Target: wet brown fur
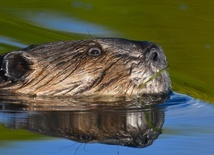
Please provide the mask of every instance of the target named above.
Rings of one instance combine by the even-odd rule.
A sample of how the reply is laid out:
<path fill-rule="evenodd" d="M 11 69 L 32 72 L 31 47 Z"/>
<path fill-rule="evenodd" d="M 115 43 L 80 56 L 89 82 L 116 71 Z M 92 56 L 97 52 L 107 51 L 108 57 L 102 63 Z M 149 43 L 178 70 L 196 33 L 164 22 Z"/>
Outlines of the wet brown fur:
<path fill-rule="evenodd" d="M 50 43 L 39 45 L 33 45 L 26 48 L 3 55 L 1 62 L 1 72 L 0 91 L 6 91 L 21 94 L 26 94 L 40 96 L 62 96 L 85 95 L 133 95 L 144 94 L 165 93 L 169 93 L 171 89 L 170 80 L 167 71 L 165 71 L 159 76 L 151 81 L 143 89 L 138 89 L 139 85 L 147 80 L 151 76 L 168 65 L 164 54 L 161 48 L 152 43 L 126 40 L 126 39 L 103 38 L 101 39 L 74 41 L 65 41 Z M 158 56 L 158 62 L 149 59 L 153 56 L 146 50 L 150 50 L 155 49 Z M 90 49 L 99 49 L 101 53 L 95 56 L 89 54 Z M 12 67 L 10 68 L 10 63 Z"/>

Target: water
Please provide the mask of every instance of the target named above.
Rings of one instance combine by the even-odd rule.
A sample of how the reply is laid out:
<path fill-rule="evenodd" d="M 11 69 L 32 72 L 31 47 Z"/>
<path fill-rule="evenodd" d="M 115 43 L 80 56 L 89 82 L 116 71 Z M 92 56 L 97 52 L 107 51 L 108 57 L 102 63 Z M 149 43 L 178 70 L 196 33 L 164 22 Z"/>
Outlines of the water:
<path fill-rule="evenodd" d="M 148 153 L 153 154 L 159 153 L 164 154 L 188 154 L 212 154 L 214 145 L 212 142 L 214 137 L 214 133 L 213 113 L 214 109 L 213 105 L 208 104 L 185 95 L 173 93 L 167 102 L 158 106 L 154 106 L 150 107 L 133 109 L 104 108 L 96 109 L 67 111 L 58 109 L 54 109 L 54 111 L 47 111 L 40 107 L 35 110 L 26 110 L 26 107 L 18 106 L 10 106 L 2 104 L 2 109 L 0 115 L 0 122 L 4 127 L 4 132 L 8 135 L 4 135 L 3 145 L 0 150 L 2 154 L 16 154 L 17 151 L 23 154 L 36 154 L 40 153 L 45 154 L 118 154 L 129 154 L 133 152 L 136 154 Z M 16 139 L 11 139 L 12 136 L 16 136 L 22 134 L 28 136 L 30 134 L 19 129 L 24 129 L 29 132 L 38 134 L 38 136 L 28 140 Z M 40 137 L 39 133 L 45 135 Z M 99 143 L 109 143 L 110 145 Z M 9 141 L 5 141 L 8 137 Z"/>
<path fill-rule="evenodd" d="M 162 46 L 167 56 L 170 67 L 170 73 L 174 92 L 166 103 L 156 107 L 131 109 L 127 110 L 119 110 L 111 107 L 106 110 L 103 106 L 98 113 L 96 109 L 80 112 L 71 108 L 66 111 L 64 105 L 59 108 L 53 107 L 27 107 L 4 104 L 5 100 L 1 100 L 0 107 L 0 154 L 24 154 L 22 155 L 32 154 L 134 154 L 213 154 L 214 145 L 212 141 L 214 137 L 214 115 L 214 97 L 213 84 L 214 74 L 213 50 L 214 44 L 213 42 L 214 38 L 213 32 L 214 22 L 213 18 L 214 2 L 209 0 L 205 3 L 201 3 L 194 1 L 167 1 L 162 2 L 156 1 L 132 1 L 128 2 L 120 1 L 98 1 L 94 2 L 86 1 L 77 1 L 63 0 L 59 2 L 55 1 L 41 0 L 24 1 L 19 2 L 1 1 L 0 10 L 0 50 L 2 53 L 7 52 L 33 44 L 62 40 L 69 40 L 82 39 L 100 36 L 113 37 L 123 37 L 138 40 L 147 40 L 155 42 Z M 148 138 L 141 141 L 141 147 L 145 145 L 150 145 L 147 147 L 141 148 L 122 146 L 118 144 L 114 145 L 100 144 L 100 142 L 110 142 L 103 140 L 110 138 L 106 135 L 110 133 L 116 136 L 118 131 L 121 133 L 133 133 L 126 136 L 139 137 L 146 134 Z M 94 140 L 95 143 L 87 144 L 75 141 L 89 141 Z M 153 129 L 153 134 L 148 134 L 146 129 Z M 77 122 L 83 121 L 82 125 L 77 126 Z M 83 125 L 88 125 L 85 132 Z M 73 137 L 65 137 L 69 133 Z M 94 136 L 87 136 L 87 132 Z M 96 133 L 104 133 L 97 136 Z M 110 140 L 111 143 L 117 141 Z M 65 123 L 69 121 L 69 125 Z M 64 120 L 64 123 L 59 120 Z"/>

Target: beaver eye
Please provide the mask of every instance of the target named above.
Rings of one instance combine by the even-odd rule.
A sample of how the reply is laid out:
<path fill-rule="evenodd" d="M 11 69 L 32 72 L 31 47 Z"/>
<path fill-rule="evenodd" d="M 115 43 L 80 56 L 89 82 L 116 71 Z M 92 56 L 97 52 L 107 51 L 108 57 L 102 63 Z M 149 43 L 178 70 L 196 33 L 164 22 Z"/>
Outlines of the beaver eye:
<path fill-rule="evenodd" d="M 94 47 L 92 49 L 91 47 L 88 51 L 88 55 L 91 56 L 96 56 L 94 57 L 101 55 L 102 51 L 100 48 Z"/>

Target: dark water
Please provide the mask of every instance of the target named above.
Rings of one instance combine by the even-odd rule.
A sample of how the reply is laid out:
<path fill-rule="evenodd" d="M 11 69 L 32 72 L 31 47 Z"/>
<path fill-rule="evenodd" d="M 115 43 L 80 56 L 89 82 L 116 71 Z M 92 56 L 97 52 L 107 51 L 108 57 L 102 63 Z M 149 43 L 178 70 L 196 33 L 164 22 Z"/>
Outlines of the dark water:
<path fill-rule="evenodd" d="M 205 2 L 187 1 L 178 0 L 174 1 L 132 1 L 128 2 L 111 0 L 91 2 L 86 0 L 80 1 L 63 0 L 61 1 L 37 0 L 14 2 L 2 0 L 0 6 L 0 53 L 8 52 L 32 44 L 62 40 L 71 40 L 95 37 L 123 37 L 138 40 L 147 40 L 155 42 L 162 46 L 168 58 L 170 66 L 170 73 L 174 92 L 166 103 L 159 106 L 130 109 L 107 108 L 96 109 L 96 106 L 91 109 L 80 111 L 71 106 L 69 108 L 64 104 L 59 107 L 53 106 L 44 106 L 32 104 L 28 107 L 18 104 L 13 104 L 14 100 L 5 99 L 0 101 L 0 154 L 21 154 L 25 155 L 32 154 L 130 154 L 214 154 L 214 148 L 213 140 L 214 136 L 214 81 L 214 54 L 213 50 L 214 44 L 214 21 L 213 17 L 214 11 L 214 1 L 209 0 Z M 118 145 L 99 144 L 101 143 L 113 143 Z"/>

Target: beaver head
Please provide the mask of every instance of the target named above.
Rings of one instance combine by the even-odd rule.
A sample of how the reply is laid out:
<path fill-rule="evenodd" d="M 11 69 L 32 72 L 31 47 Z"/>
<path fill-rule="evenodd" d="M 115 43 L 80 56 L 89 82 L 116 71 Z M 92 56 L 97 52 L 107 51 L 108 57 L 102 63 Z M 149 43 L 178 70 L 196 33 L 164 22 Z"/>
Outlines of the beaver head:
<path fill-rule="evenodd" d="M 32 45 L 26 48 L 8 53 L 0 56 L 0 91 L 41 96 L 62 96 L 85 95 L 117 95 L 121 96 L 126 95 L 155 94 L 162 94 L 169 93 L 171 89 L 170 79 L 167 70 L 168 63 L 162 49 L 157 45 L 153 43 L 145 41 L 137 41 L 115 38 L 100 38 L 100 39 L 73 41 L 63 41 L 37 45 Z"/>

